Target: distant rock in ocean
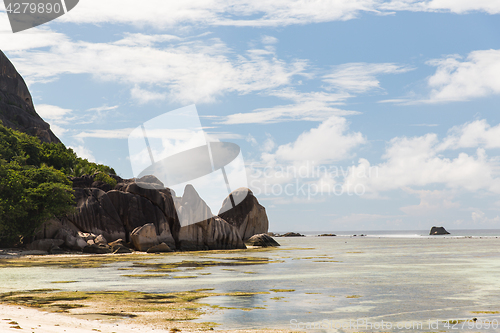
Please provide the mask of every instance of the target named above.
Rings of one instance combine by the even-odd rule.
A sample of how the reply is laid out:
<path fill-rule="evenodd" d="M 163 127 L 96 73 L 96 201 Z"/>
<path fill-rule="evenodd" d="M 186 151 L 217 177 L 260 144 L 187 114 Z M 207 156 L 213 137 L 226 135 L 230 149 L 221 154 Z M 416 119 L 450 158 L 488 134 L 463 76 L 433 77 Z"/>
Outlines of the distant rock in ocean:
<path fill-rule="evenodd" d="M 246 244 L 253 246 L 270 247 L 276 247 L 281 245 L 272 238 L 272 237 L 267 234 L 262 233 L 264 234 L 259 234 L 251 236 L 246 242 Z"/>
<path fill-rule="evenodd" d="M 46 142 L 59 143 L 60 141 L 50 129 L 50 125 L 43 120 L 36 112 L 32 100 L 30 93 L 24 80 L 4 53 L 0 50 L 0 120 L 4 126 L 20 131 L 33 136 L 37 136 L 42 142 Z"/>
<path fill-rule="evenodd" d="M 439 227 L 433 226 L 430 231 L 429 235 L 442 235 L 451 234 L 447 231 L 446 231 L 444 227 Z"/>
<path fill-rule="evenodd" d="M 304 237 L 306 236 L 299 233 L 293 232 L 288 232 L 279 236 L 280 237 Z"/>

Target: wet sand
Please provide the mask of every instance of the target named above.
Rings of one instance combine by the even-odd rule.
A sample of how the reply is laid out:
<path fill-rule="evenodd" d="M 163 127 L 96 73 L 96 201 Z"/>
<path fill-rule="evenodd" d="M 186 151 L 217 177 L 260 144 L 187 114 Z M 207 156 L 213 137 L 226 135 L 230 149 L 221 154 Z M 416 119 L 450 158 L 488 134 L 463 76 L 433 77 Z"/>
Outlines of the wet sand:
<path fill-rule="evenodd" d="M 155 328 L 144 325 L 140 325 L 127 323 L 109 323 L 98 320 L 76 318 L 70 315 L 55 313 L 51 313 L 30 308 L 0 304 L 0 332 L 25 332 L 48 333 L 93 333 L 97 332 L 108 333 L 116 332 L 117 333 L 169 333 L 174 332 L 168 329 Z M 219 330 L 220 333 L 271 333 L 290 332 L 280 330 Z M 187 330 L 183 329 L 182 332 L 200 332 L 200 330 Z"/>

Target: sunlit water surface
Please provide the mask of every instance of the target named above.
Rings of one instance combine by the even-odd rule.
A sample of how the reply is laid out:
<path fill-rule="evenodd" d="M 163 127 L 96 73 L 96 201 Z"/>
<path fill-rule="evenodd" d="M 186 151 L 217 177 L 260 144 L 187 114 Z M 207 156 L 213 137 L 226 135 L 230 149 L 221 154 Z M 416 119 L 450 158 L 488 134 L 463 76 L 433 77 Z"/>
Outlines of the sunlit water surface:
<path fill-rule="evenodd" d="M 207 267 L 203 269 L 185 269 L 170 276 L 144 279 L 127 277 L 123 275 L 147 273 L 144 268 L 122 269 L 132 268 L 133 262 L 112 263 L 100 268 L 87 268 L 81 269 L 48 267 L 0 268 L 0 291 L 58 288 L 65 290 L 126 290 L 161 293 L 213 287 L 216 292 L 270 292 L 246 297 L 205 297 L 201 302 L 232 309 L 211 310 L 197 321 L 208 321 L 220 323 L 219 329 L 266 328 L 295 329 L 316 325 L 316 332 L 391 331 L 445 331 L 496 332 L 500 329 L 473 326 L 471 330 L 463 322 L 456 327 L 445 327 L 445 320 L 476 318 L 494 323 L 500 320 L 500 315 L 494 312 L 500 311 L 500 238 L 492 237 L 435 237 L 380 235 L 373 234 L 365 237 L 313 237 L 277 238 L 283 247 L 265 252 L 216 253 L 206 254 L 188 253 L 160 256 L 154 262 L 171 262 L 183 260 L 222 260 L 226 257 L 255 257 L 268 258 L 272 263 L 255 265 Z M 390 324 L 394 327 L 378 330 L 363 326 L 363 320 L 379 326 L 383 319 L 384 325 Z M 405 324 L 409 327 L 413 323 L 422 323 L 422 327 L 414 330 L 402 329 Z M 77 282 L 63 284 L 54 284 L 50 282 L 64 280 Z M 173 279 L 175 275 L 197 277 L 188 279 Z M 437 330 L 428 324 L 435 324 L 437 319 L 439 326 Z"/>

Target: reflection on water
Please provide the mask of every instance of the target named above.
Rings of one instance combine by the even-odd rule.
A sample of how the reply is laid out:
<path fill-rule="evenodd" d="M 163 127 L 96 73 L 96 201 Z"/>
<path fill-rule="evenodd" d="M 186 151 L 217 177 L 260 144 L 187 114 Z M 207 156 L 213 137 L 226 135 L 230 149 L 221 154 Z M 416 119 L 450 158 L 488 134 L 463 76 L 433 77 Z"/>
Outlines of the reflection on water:
<path fill-rule="evenodd" d="M 129 262 L 112 263 L 100 268 L 71 269 L 50 267 L 0 268 L 0 291 L 46 288 L 57 288 L 69 290 L 129 290 L 151 292 L 168 292 L 212 287 L 218 292 L 248 291 L 255 292 L 264 291 L 270 293 L 248 296 L 208 297 L 200 302 L 220 306 L 198 320 L 221 323 L 220 328 L 290 328 L 290 321 L 305 322 L 364 320 L 398 323 L 408 321 L 419 321 L 461 319 L 479 318 L 500 319 L 496 311 L 500 311 L 500 238 L 436 238 L 316 237 L 295 238 L 279 238 L 282 248 L 266 252 L 244 252 L 227 254 L 183 254 L 160 257 L 151 262 L 162 263 L 186 260 L 234 261 L 234 256 L 267 258 L 273 262 L 265 264 L 226 266 L 214 265 L 197 269 L 180 267 L 180 271 L 146 279 L 123 276 L 127 274 L 147 274 L 146 267 L 138 267 Z M 63 280 L 77 281 L 72 283 L 54 284 L 50 282 Z M 197 278 L 172 278 L 187 275 Z M 439 330 L 448 330 L 440 326 Z"/>

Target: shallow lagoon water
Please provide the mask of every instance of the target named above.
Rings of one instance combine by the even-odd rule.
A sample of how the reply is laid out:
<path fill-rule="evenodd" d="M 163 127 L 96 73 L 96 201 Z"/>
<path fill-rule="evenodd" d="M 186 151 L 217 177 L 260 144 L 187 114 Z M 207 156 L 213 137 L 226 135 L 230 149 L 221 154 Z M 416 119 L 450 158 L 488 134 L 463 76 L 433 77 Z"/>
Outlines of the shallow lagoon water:
<path fill-rule="evenodd" d="M 270 293 L 243 297 L 220 296 L 205 298 L 200 302 L 223 307 L 217 310 L 210 310 L 198 320 L 221 323 L 220 329 L 265 328 L 296 328 L 298 323 L 323 323 L 323 328 L 314 331 L 372 331 L 359 326 L 343 329 L 334 329 L 335 325 L 362 321 L 392 323 L 420 322 L 424 325 L 417 331 L 437 331 L 426 324 L 439 321 L 439 331 L 486 331 L 477 327 L 473 329 L 446 328 L 443 321 L 476 318 L 500 321 L 500 315 L 492 312 L 500 311 L 500 238 L 428 237 L 302 237 L 298 238 L 277 238 L 282 248 L 261 252 L 252 251 L 232 253 L 186 253 L 161 256 L 148 262 L 168 263 L 184 260 L 227 260 L 223 258 L 248 257 L 268 258 L 271 262 L 266 264 L 235 266 L 214 266 L 201 269 L 184 268 L 167 276 L 143 279 L 123 275 L 148 273 L 145 268 L 133 266 L 133 262 L 115 262 L 100 268 L 68 268 L 48 267 L 0 268 L 0 291 L 52 288 L 67 290 L 126 290 L 150 292 L 169 292 L 213 287 L 216 292 L 249 291 Z M 56 284 L 50 282 L 73 280 L 77 282 Z M 175 276 L 196 276 L 196 278 L 172 278 Z M 388 329 L 382 331 L 402 331 L 396 328 Z M 489 332 L 500 330 L 489 328 Z"/>

